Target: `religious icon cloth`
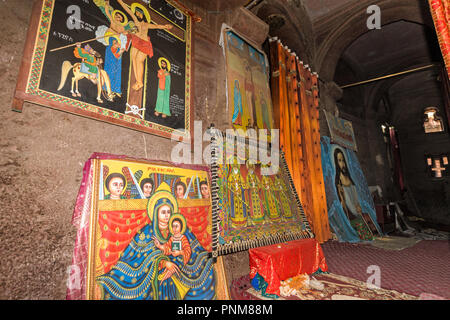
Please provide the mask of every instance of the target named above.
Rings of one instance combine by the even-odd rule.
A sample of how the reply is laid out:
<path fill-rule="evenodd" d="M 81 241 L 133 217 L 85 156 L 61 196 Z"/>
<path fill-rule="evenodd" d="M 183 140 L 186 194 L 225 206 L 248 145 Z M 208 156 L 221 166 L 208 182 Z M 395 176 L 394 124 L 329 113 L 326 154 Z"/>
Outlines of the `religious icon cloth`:
<path fill-rule="evenodd" d="M 314 236 L 312 232 L 292 183 L 291 177 L 283 156 L 279 154 L 277 149 L 276 155 L 279 165 L 272 164 L 253 163 L 249 160 L 242 160 L 238 154 L 226 156 L 225 161 L 217 164 L 217 172 L 213 176 L 213 186 L 216 186 L 217 194 L 217 233 L 213 234 L 213 239 L 217 239 L 217 244 L 219 255 L 245 250 L 250 248 L 303 238 L 310 238 Z M 247 145 L 247 152 L 251 141 Z"/>
<path fill-rule="evenodd" d="M 346 242 L 352 242 L 369 241 L 373 240 L 375 236 L 383 234 L 376 218 L 375 206 L 364 175 L 355 152 L 335 144 L 330 143 L 329 137 L 321 137 L 321 143 L 322 163 L 326 194 L 329 222 L 332 229 L 339 241 Z"/>
<path fill-rule="evenodd" d="M 160 161 L 153 161 L 106 154 L 93 154 L 84 166 L 84 175 L 74 212 L 73 221 L 78 230 L 73 258 L 71 280 L 67 293 L 67 299 L 136 299 L 140 300 L 209 299 L 216 299 L 216 273 L 211 255 L 212 247 L 212 238 L 210 186 L 210 172 L 208 167 L 176 165 Z M 208 186 L 200 191 L 200 184 Z"/>

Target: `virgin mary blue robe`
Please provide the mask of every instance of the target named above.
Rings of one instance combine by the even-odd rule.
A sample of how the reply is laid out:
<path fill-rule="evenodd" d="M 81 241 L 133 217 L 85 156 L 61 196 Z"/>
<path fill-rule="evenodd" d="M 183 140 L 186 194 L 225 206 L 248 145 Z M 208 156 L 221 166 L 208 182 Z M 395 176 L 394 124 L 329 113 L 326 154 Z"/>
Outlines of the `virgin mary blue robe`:
<path fill-rule="evenodd" d="M 107 73 L 110 79 L 111 87 L 111 91 L 122 95 L 121 86 L 122 61 L 122 55 L 117 59 L 112 50 L 113 41 L 111 41 L 105 52 L 105 62 L 104 69 Z M 115 50 L 120 51 L 120 47 Z"/>
<path fill-rule="evenodd" d="M 123 253 L 122 257 L 108 273 L 97 277 L 97 282 L 104 290 L 103 299 L 169 300 L 182 299 L 188 300 L 211 299 L 215 298 L 215 280 L 212 259 L 207 256 L 209 252 L 205 251 L 191 231 L 187 228 L 185 234 L 191 246 L 192 253 L 189 261 L 184 266 L 182 257 L 165 256 L 162 251 L 155 247 L 152 237 L 155 234 L 151 223 L 141 229 L 134 237 Z M 176 264 L 180 270 L 180 274 L 173 273 L 172 277 L 162 282 L 157 278 L 164 273 L 165 269 L 159 270 L 159 265 L 162 260 L 167 260 Z"/>

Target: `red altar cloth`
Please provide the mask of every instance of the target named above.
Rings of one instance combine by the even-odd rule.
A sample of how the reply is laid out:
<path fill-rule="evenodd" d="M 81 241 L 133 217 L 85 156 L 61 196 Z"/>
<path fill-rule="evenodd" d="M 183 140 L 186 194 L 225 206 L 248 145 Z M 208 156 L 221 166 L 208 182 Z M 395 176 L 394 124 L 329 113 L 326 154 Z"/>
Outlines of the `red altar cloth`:
<path fill-rule="evenodd" d="M 266 289 L 266 293 L 280 295 L 280 281 L 282 281 L 300 274 L 312 274 L 320 269 L 325 272 L 328 269 L 322 249 L 316 239 L 311 238 L 309 239 L 302 239 L 263 247 L 255 248 L 249 250 L 250 271 L 250 278 L 253 279 L 257 273 L 264 278 L 268 285 Z"/>

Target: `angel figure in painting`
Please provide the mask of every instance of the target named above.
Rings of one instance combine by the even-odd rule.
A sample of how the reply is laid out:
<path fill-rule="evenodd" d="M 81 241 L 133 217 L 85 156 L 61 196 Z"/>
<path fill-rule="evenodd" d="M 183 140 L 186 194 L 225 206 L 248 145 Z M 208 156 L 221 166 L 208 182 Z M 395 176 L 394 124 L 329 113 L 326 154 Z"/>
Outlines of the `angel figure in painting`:
<path fill-rule="evenodd" d="M 156 99 L 155 115 L 158 116 L 162 113 L 162 118 L 166 118 L 167 116 L 171 116 L 170 109 L 170 89 L 171 83 L 170 68 L 170 62 L 165 58 L 162 57 L 158 59 L 158 64 L 160 68 L 157 74 L 158 80 L 157 101 Z"/>
<path fill-rule="evenodd" d="M 170 24 L 162 25 L 152 24 L 150 15 L 147 9 L 139 3 L 133 2 L 130 9 L 122 0 L 117 0 L 118 2 L 123 8 L 132 18 L 136 27 L 136 33 L 131 34 L 131 66 L 133 70 L 135 78 L 135 82 L 132 87 L 136 91 L 140 90 L 143 86 L 144 63 L 147 57 L 153 57 L 153 48 L 148 31 L 150 29 L 157 29 L 170 30 L 173 26 Z"/>
<path fill-rule="evenodd" d="M 149 178 L 144 178 L 140 183 L 140 187 L 145 197 L 146 198 L 150 198 L 150 197 L 153 193 L 154 186 L 154 182 L 153 179 Z"/>
<path fill-rule="evenodd" d="M 147 208 L 149 223 L 143 226 L 132 239 L 110 271 L 97 277 L 96 282 L 104 300 L 188 300 L 211 299 L 215 297 L 215 278 L 212 260 L 190 229 L 180 225 L 181 231 L 173 229 L 179 221 L 175 219 L 180 216 L 176 200 L 170 191 L 170 187 L 164 182 L 158 188 L 149 200 Z M 186 251 L 184 255 L 175 256 L 165 251 L 156 246 L 155 242 L 163 246 L 171 240 L 171 232 L 179 236 L 184 230 L 184 234 L 180 238 L 185 237 L 190 246 L 190 256 L 187 254 L 189 250 L 185 247 Z M 168 228 L 172 221 L 172 231 Z"/>

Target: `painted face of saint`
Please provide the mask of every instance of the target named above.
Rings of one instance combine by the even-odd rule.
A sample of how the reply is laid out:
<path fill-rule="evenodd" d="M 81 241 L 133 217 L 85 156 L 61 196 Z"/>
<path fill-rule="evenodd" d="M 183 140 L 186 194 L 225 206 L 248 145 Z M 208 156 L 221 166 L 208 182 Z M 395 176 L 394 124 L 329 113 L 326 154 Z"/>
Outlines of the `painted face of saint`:
<path fill-rule="evenodd" d="M 118 41 L 114 39 L 113 42 L 112 47 L 114 48 L 118 48 L 120 45 Z"/>
<path fill-rule="evenodd" d="M 171 209 L 169 205 L 162 205 L 158 210 L 158 215 L 159 223 L 164 225 L 168 225 L 169 220 L 171 215 Z"/>
<path fill-rule="evenodd" d="M 145 197 L 148 198 L 152 195 L 151 194 L 153 187 L 151 183 L 145 183 L 143 187 L 143 192 Z"/>
<path fill-rule="evenodd" d="M 344 157 L 342 153 L 338 153 L 337 157 L 338 163 L 339 168 L 343 171 L 346 172 L 346 170 L 347 170 L 345 161 Z"/>
<path fill-rule="evenodd" d="M 114 17 L 116 21 L 116 22 L 123 23 L 124 21 L 124 19 L 122 15 L 118 13 L 116 13 Z"/>
<path fill-rule="evenodd" d="M 176 194 L 177 198 L 182 199 L 184 196 L 184 190 L 183 186 L 179 185 L 176 188 Z"/>
<path fill-rule="evenodd" d="M 202 184 L 200 190 L 203 198 L 208 198 L 209 196 L 209 190 L 208 185 L 204 184 Z"/>
<path fill-rule="evenodd" d="M 135 11 L 135 15 L 139 22 L 142 22 L 144 19 L 144 14 L 141 12 L 143 11 L 137 10 Z"/>
<path fill-rule="evenodd" d="M 165 61 L 163 59 L 161 62 L 161 68 L 165 70 L 167 69 L 167 65 Z"/>
<path fill-rule="evenodd" d="M 112 179 L 111 180 L 108 187 L 112 198 L 120 198 L 120 196 L 124 188 L 124 183 L 122 179 L 118 177 Z"/>
<path fill-rule="evenodd" d="M 172 225 L 172 230 L 174 235 L 176 236 L 180 235 L 181 231 L 181 225 L 179 221 L 174 221 Z"/>

